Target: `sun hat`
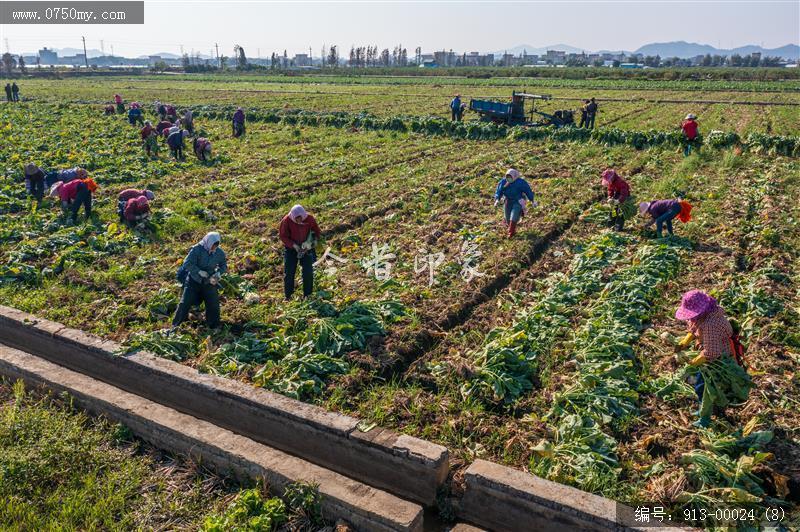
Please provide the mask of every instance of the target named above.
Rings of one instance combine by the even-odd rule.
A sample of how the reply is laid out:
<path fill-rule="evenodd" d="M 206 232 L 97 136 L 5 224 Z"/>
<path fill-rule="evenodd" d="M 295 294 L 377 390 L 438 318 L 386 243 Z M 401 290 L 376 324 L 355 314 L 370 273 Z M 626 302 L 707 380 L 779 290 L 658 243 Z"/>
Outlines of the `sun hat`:
<path fill-rule="evenodd" d="M 686 120 L 693 120 L 697 118 L 695 114 L 690 113 L 686 115 Z"/>
<path fill-rule="evenodd" d="M 505 175 L 506 177 L 510 176 L 514 179 L 516 179 L 520 177 L 520 175 L 519 171 L 513 168 L 509 168 L 506 172 Z"/>
<path fill-rule="evenodd" d="M 601 175 L 601 181 L 602 185 L 607 186 L 619 175 L 614 170 L 609 168 L 604 171 Z"/>
<path fill-rule="evenodd" d="M 717 301 L 711 296 L 700 290 L 692 290 L 683 294 L 681 303 L 675 314 L 676 319 L 684 321 L 693 320 L 713 310 L 717 307 Z"/>
<path fill-rule="evenodd" d="M 24 169 L 26 175 L 32 175 L 36 173 L 39 169 L 39 167 L 34 163 L 29 163 L 25 164 Z"/>
<path fill-rule="evenodd" d="M 639 212 L 640 215 L 644 215 L 648 210 L 650 206 L 650 202 L 640 202 L 638 206 Z"/>

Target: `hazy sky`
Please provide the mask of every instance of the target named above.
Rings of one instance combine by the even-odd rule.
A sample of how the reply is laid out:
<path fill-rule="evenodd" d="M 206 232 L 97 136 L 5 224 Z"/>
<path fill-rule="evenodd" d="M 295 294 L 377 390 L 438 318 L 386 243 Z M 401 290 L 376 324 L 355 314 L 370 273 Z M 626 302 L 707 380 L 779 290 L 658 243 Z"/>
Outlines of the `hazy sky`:
<path fill-rule="evenodd" d="M 88 48 L 100 49 L 100 39 L 104 41 L 106 52 L 129 56 L 160 52 L 179 53 L 181 43 L 186 52 L 197 51 L 208 55 L 217 41 L 221 54 L 232 55 L 233 44 L 243 45 L 249 57 L 268 57 L 272 51 L 307 52 L 310 46 L 317 57 L 323 44 L 337 44 L 345 54 L 352 44 L 372 44 L 389 48 L 401 42 L 411 52 L 418 45 L 426 51 L 445 48 L 460 51 L 500 51 L 523 43 L 537 47 L 564 43 L 589 50 L 606 49 L 634 50 L 645 43 L 682 40 L 726 48 L 752 44 L 774 47 L 800 42 L 800 0 L 770 1 L 637 1 L 525 2 L 484 1 L 480 2 L 376 2 L 154 1 L 145 1 L 145 24 L 124 26 L 98 25 L 7 25 L 0 28 L 12 52 L 32 52 L 44 45 L 57 48 L 81 46 L 80 35 L 86 35 Z"/>

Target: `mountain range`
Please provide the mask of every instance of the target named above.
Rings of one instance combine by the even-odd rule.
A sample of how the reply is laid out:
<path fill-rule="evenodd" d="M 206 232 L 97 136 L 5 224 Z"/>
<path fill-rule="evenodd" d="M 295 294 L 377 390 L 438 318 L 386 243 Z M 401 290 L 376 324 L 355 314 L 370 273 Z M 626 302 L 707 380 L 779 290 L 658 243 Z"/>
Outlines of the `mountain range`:
<path fill-rule="evenodd" d="M 796 60 L 800 58 L 800 47 L 796 44 L 790 44 L 777 48 L 765 48 L 754 45 L 748 45 L 730 49 L 719 49 L 709 45 L 679 41 L 647 44 L 633 51 L 620 50 L 616 51 L 601 50 L 595 51 L 586 50 L 563 44 L 557 44 L 541 47 L 537 47 L 529 45 L 520 45 L 494 52 L 496 56 L 505 53 L 519 55 L 525 52 L 530 55 L 544 55 L 547 50 L 557 50 L 569 53 L 623 53 L 627 55 L 634 53 L 653 56 L 658 55 L 664 58 L 670 57 L 689 58 L 705 54 L 728 56 L 736 54 L 743 55 L 748 55 L 755 52 L 760 52 L 762 56 L 779 57 Z"/>

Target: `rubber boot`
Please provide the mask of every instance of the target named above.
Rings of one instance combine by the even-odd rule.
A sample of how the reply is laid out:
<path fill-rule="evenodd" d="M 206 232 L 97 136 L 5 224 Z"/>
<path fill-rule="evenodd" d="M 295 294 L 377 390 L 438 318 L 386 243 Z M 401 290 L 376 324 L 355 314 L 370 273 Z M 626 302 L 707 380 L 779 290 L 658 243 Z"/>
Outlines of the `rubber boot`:
<path fill-rule="evenodd" d="M 508 232 L 508 238 L 512 238 L 516 233 L 516 230 L 517 222 L 511 221 L 510 223 L 509 221 Z"/>
<path fill-rule="evenodd" d="M 619 232 L 623 231 L 624 225 L 624 216 L 620 215 L 616 217 L 614 227 L 615 231 Z"/>

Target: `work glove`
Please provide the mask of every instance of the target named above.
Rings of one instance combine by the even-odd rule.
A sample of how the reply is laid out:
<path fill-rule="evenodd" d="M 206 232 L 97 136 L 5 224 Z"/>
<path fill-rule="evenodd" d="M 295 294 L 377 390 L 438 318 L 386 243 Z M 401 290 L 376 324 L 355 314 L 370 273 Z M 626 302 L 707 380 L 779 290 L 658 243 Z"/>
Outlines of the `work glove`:
<path fill-rule="evenodd" d="M 220 279 L 220 275 L 218 274 L 214 274 L 209 280 L 210 284 L 213 285 L 217 285 Z"/>
<path fill-rule="evenodd" d="M 700 353 L 693 359 L 689 362 L 689 365 L 694 366 L 699 366 L 705 363 L 707 360 L 704 353 Z"/>
<path fill-rule="evenodd" d="M 302 251 L 300 245 L 296 244 L 293 244 L 293 248 L 296 252 L 300 253 Z"/>
<path fill-rule="evenodd" d="M 686 334 L 684 338 L 679 341 L 676 347 L 676 350 L 680 350 L 688 348 L 692 344 L 694 337 L 691 332 Z"/>
<path fill-rule="evenodd" d="M 198 274 L 201 278 L 205 279 L 209 277 L 209 275 L 206 271 L 202 270 L 199 270 Z"/>

